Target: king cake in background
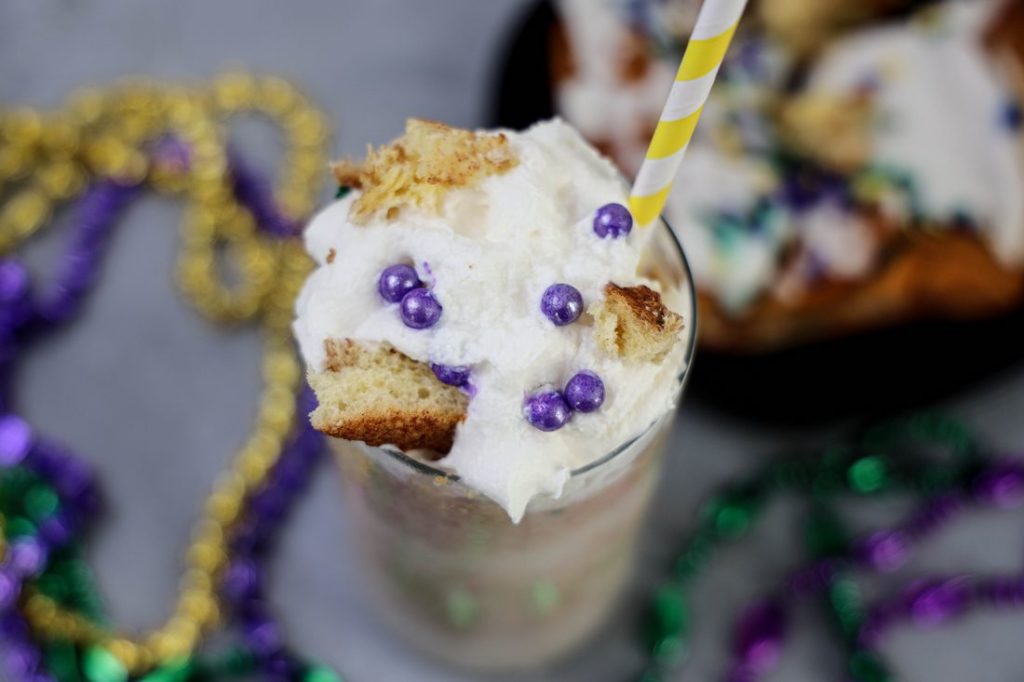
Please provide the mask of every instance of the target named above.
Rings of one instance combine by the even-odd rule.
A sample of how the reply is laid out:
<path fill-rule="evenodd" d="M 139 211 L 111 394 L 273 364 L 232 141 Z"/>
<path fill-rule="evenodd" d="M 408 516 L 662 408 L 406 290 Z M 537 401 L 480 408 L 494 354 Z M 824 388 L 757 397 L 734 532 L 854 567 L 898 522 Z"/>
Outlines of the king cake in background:
<path fill-rule="evenodd" d="M 758 0 L 753 2 L 730 50 L 667 203 L 664 215 L 682 240 L 700 291 L 700 358 L 694 374 L 695 395 L 747 416 L 797 422 L 900 409 L 934 400 L 1003 369 L 1017 359 L 1024 334 L 1024 144 L 1021 103 L 1024 98 L 1024 5 L 1000 0 Z M 560 0 L 538 4 L 512 39 L 497 84 L 494 113 L 497 123 L 517 127 L 554 112 L 566 118 L 633 177 L 639 167 L 700 3 L 693 0 Z"/>

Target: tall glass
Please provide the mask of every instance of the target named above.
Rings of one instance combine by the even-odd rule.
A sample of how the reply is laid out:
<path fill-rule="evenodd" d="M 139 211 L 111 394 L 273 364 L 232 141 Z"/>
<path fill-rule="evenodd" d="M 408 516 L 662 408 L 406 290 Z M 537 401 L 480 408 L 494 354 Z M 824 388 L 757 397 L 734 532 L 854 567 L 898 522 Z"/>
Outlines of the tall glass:
<path fill-rule="evenodd" d="M 657 478 L 664 446 L 674 420 L 674 411 L 663 415 L 636 437 L 572 472 L 560 498 L 535 497 L 519 524 L 513 524 L 500 506 L 468 487 L 438 465 L 420 461 L 394 449 L 332 438 L 342 473 L 345 503 L 369 587 L 386 621 L 414 646 L 449 663 L 480 671 L 534 667 L 568 653 L 602 625 L 630 575 L 638 533 Z M 646 274 L 661 281 L 675 310 L 680 306 L 687 322 L 686 348 L 676 390 L 681 394 L 693 357 L 697 312 L 689 270 L 680 246 L 666 223 L 660 222 L 649 241 L 644 268 Z"/>

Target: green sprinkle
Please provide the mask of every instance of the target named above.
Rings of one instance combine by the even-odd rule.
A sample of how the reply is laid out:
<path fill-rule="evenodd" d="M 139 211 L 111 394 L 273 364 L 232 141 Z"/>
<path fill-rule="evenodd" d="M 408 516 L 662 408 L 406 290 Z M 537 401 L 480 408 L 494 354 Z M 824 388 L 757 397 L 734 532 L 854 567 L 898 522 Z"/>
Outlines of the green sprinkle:
<path fill-rule="evenodd" d="M 339 199 L 343 198 L 350 193 L 351 189 L 350 187 L 343 185 L 338 187 L 334 198 Z"/>

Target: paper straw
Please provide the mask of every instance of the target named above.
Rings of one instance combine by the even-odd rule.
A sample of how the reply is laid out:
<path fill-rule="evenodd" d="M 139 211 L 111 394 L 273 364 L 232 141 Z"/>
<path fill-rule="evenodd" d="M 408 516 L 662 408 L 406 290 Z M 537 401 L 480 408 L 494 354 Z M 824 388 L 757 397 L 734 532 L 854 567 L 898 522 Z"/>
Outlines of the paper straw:
<path fill-rule="evenodd" d="M 644 160 L 635 180 L 630 197 L 630 208 L 636 223 L 642 227 L 649 225 L 657 219 L 661 212 L 708 95 L 746 4 L 746 0 L 705 0 L 699 12 L 692 34 L 685 51 L 674 83 L 666 102 Z"/>

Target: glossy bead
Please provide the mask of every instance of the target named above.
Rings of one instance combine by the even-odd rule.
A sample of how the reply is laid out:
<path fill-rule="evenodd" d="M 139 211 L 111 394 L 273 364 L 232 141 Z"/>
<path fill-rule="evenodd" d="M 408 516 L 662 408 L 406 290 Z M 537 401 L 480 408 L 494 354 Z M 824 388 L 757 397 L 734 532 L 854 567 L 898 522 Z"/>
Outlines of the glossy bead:
<path fill-rule="evenodd" d="M 12 542 L 8 550 L 8 559 L 11 570 L 24 578 L 33 577 L 39 574 L 45 567 L 48 554 L 46 547 L 36 538 L 31 536 L 18 538 Z"/>
<path fill-rule="evenodd" d="M 465 366 L 461 366 L 445 365 L 431 362 L 430 366 L 437 379 L 443 383 L 451 386 L 460 387 L 465 386 L 469 379 L 471 371 L 469 367 Z"/>
<path fill-rule="evenodd" d="M 336 674 L 333 670 L 324 666 L 311 666 L 304 674 L 302 678 L 302 682 L 342 682 L 341 677 Z"/>
<path fill-rule="evenodd" d="M 28 454 L 32 444 L 32 434 L 29 425 L 21 419 L 13 415 L 5 415 L 0 418 L 0 467 L 10 467 L 19 464 Z"/>
<path fill-rule="evenodd" d="M 245 624 L 245 641 L 255 654 L 260 657 L 268 657 L 279 651 L 283 645 L 283 636 L 277 623 L 268 619 L 260 619 Z"/>
<path fill-rule="evenodd" d="M 55 491 L 48 486 L 38 485 L 32 487 L 25 493 L 24 504 L 25 512 L 32 520 L 38 523 L 50 517 L 57 511 L 59 504 L 59 499 Z"/>
<path fill-rule="evenodd" d="M 235 559 L 227 568 L 222 579 L 222 591 L 227 599 L 236 603 L 246 599 L 252 598 L 259 594 L 261 586 L 261 577 L 258 565 L 250 559 Z"/>
<path fill-rule="evenodd" d="M 898 531 L 881 531 L 870 535 L 860 544 L 859 553 L 863 561 L 879 571 L 886 572 L 896 570 L 906 562 L 909 552 L 906 538 Z"/>
<path fill-rule="evenodd" d="M 378 280 L 378 291 L 383 299 L 391 303 L 400 303 L 406 294 L 415 289 L 422 287 L 422 283 L 413 267 L 406 264 L 397 264 L 385 268 L 381 273 Z"/>
<path fill-rule="evenodd" d="M 1016 507 L 1024 503 L 1024 468 L 1016 463 L 1001 463 L 992 466 L 978 477 L 973 486 L 975 496 L 981 501 L 997 507 L 1007 509 Z"/>
<path fill-rule="evenodd" d="M 29 286 L 29 277 L 27 271 L 21 264 L 11 260 L 1 260 L 0 265 L 0 303 L 9 305 L 21 299 L 27 291 Z"/>
<path fill-rule="evenodd" d="M 626 206 L 616 203 L 610 203 L 598 208 L 593 221 L 593 230 L 600 238 L 618 238 L 627 236 L 633 227 L 633 218 Z"/>
<path fill-rule="evenodd" d="M 442 314 L 443 308 L 431 292 L 424 289 L 412 289 L 402 298 L 400 306 L 402 320 L 405 325 L 414 329 L 424 329 L 432 327 L 437 324 Z"/>
<path fill-rule="evenodd" d="M 549 432 L 557 430 L 564 426 L 571 417 L 571 409 L 560 392 L 554 389 L 544 389 L 529 396 L 524 400 L 523 409 L 523 414 L 527 422 L 539 430 Z"/>
<path fill-rule="evenodd" d="M 658 589 L 653 599 L 651 616 L 654 629 L 653 635 L 657 641 L 666 636 L 680 636 L 686 634 L 689 621 L 686 599 L 682 591 L 677 587 L 670 585 L 665 585 Z"/>
<path fill-rule="evenodd" d="M 38 530 L 40 537 L 51 546 L 56 547 L 60 547 L 67 543 L 71 536 L 73 523 L 69 517 L 64 513 L 58 512 L 58 513 L 46 519 L 40 523 Z"/>
<path fill-rule="evenodd" d="M 581 371 L 572 377 L 565 386 L 564 395 L 567 402 L 575 410 L 586 413 L 592 412 L 600 408 L 604 401 L 605 395 L 605 390 L 603 382 L 595 373 L 588 371 Z"/>
<path fill-rule="evenodd" d="M 3 667 L 12 679 L 27 679 L 31 680 L 42 662 L 41 654 L 37 648 L 28 643 L 19 643 L 6 648 L 0 655 L 0 659 L 3 663 Z"/>
<path fill-rule="evenodd" d="M 20 583 L 11 572 L 11 571 L 0 566 L 0 615 L 9 609 L 14 606 L 20 593 Z"/>
<path fill-rule="evenodd" d="M 541 312 L 557 326 L 564 326 L 575 322 L 583 312 L 583 298 L 579 291 L 573 286 L 563 283 L 558 283 L 548 287 L 542 295 L 540 306 Z"/>
<path fill-rule="evenodd" d="M 742 490 L 724 492 L 713 499 L 705 509 L 712 526 L 720 537 L 730 539 L 738 538 L 747 532 L 759 507 L 759 499 L 756 494 Z"/>
<path fill-rule="evenodd" d="M 964 578 L 954 578 L 947 580 L 927 582 L 911 585 L 907 592 L 908 607 L 911 618 L 919 627 L 934 627 L 960 615 L 967 609 L 971 596 L 970 584 Z"/>
<path fill-rule="evenodd" d="M 867 456 L 856 461 L 849 467 L 848 477 L 851 488 L 856 492 L 863 493 L 869 493 L 877 491 L 887 483 L 887 472 L 885 463 L 879 457 Z"/>
<path fill-rule="evenodd" d="M 86 650 L 82 662 L 83 673 L 90 682 L 127 682 L 128 674 L 123 664 L 105 648 L 98 646 L 93 646 Z"/>
<path fill-rule="evenodd" d="M 779 602 L 771 599 L 754 604 L 742 615 L 734 639 L 734 649 L 744 665 L 760 672 L 768 671 L 777 664 L 781 651 L 787 628 L 786 614 Z"/>
<path fill-rule="evenodd" d="M 875 655 L 864 651 L 860 651 L 853 654 L 850 659 L 849 668 L 849 672 L 852 678 L 857 682 L 890 682 L 891 678 L 885 668 Z"/>

